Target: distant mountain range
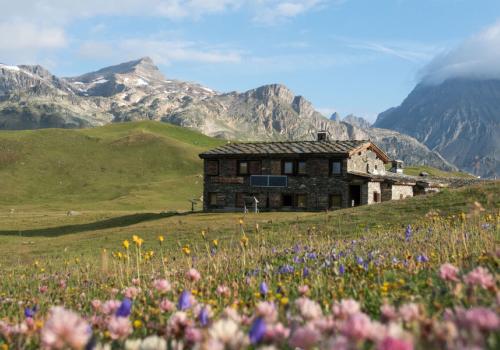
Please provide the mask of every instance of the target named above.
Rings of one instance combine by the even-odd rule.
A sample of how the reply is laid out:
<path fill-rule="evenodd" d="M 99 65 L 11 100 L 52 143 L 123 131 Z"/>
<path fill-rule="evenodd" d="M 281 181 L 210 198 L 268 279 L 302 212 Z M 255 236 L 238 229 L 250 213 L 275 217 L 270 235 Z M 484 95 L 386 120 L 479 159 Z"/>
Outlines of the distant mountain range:
<path fill-rule="evenodd" d="M 464 170 L 485 177 L 498 177 L 500 173 L 500 80 L 449 79 L 437 85 L 419 83 L 399 107 L 389 109 L 379 115 L 374 125 L 375 127 L 391 129 L 414 137 L 431 149 L 438 152 L 449 161 Z"/>
<path fill-rule="evenodd" d="M 279 84 L 267 85 L 241 93 L 237 92 L 221 93 L 195 83 L 167 79 L 149 58 L 142 58 L 75 77 L 65 78 L 56 77 L 41 66 L 14 66 L 0 65 L 0 129 L 18 130 L 54 127 L 67 128 L 93 127 L 110 123 L 137 120 L 155 120 L 167 122 L 194 129 L 210 136 L 248 141 L 253 140 L 272 140 L 313 139 L 317 130 L 326 128 L 334 139 L 372 139 L 387 151 L 391 157 L 403 159 L 407 164 L 429 165 L 446 170 L 456 170 L 456 167 L 414 138 L 392 130 L 373 128 L 363 119 L 351 115 L 341 120 L 330 120 L 315 110 L 311 103 L 302 96 L 297 96 L 285 86 Z"/>

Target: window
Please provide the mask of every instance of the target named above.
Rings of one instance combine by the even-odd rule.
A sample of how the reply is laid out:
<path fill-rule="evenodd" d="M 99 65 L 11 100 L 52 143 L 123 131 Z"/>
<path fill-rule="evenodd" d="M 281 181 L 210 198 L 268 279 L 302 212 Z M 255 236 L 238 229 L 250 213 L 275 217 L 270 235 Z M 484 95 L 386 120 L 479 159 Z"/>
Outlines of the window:
<path fill-rule="evenodd" d="M 369 173 L 370 172 L 370 168 L 369 164 L 366 164 L 366 172 Z"/>
<path fill-rule="evenodd" d="M 306 165 L 306 161 L 298 161 L 297 166 L 297 174 L 300 175 L 305 175 L 307 174 Z"/>
<path fill-rule="evenodd" d="M 217 193 L 209 193 L 209 205 L 212 206 L 217 206 Z"/>
<path fill-rule="evenodd" d="M 373 202 L 378 203 L 376 202 L 380 202 L 380 194 L 377 192 L 373 192 Z"/>
<path fill-rule="evenodd" d="M 206 163 L 206 174 L 210 176 L 217 176 L 219 173 L 219 161 L 217 160 L 207 160 Z"/>
<path fill-rule="evenodd" d="M 282 206 L 285 207 L 292 207 L 293 205 L 293 196 L 290 194 L 283 194 L 282 197 Z"/>
<path fill-rule="evenodd" d="M 296 197 L 296 201 L 297 205 L 295 205 L 299 208 L 306 208 L 307 206 L 307 195 L 305 194 L 297 194 Z"/>
<path fill-rule="evenodd" d="M 335 209 L 342 208 L 342 196 L 337 194 L 333 194 L 335 195 L 330 195 L 329 202 L 329 206 L 331 209 Z"/>
<path fill-rule="evenodd" d="M 340 160 L 333 160 L 331 164 L 331 174 L 334 175 L 338 175 L 342 174 L 342 161 Z"/>
<path fill-rule="evenodd" d="M 248 175 L 249 171 L 248 166 L 248 162 L 246 161 L 239 161 L 238 164 L 238 175 Z"/>
<path fill-rule="evenodd" d="M 286 175 L 293 175 L 294 173 L 294 162 L 292 161 L 284 161 L 283 164 L 283 174 Z"/>
<path fill-rule="evenodd" d="M 251 186 L 260 187 L 287 187 L 287 176 L 283 176 L 263 175 L 252 175 L 250 178 L 250 184 Z"/>

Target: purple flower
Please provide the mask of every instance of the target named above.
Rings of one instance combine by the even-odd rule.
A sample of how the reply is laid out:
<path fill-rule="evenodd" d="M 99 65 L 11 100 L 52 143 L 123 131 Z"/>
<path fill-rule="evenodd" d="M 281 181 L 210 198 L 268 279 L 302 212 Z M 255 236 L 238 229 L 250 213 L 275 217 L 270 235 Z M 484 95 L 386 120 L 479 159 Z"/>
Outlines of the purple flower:
<path fill-rule="evenodd" d="M 249 337 L 250 341 L 252 344 L 256 344 L 260 342 L 264 336 L 266 331 L 266 324 L 263 318 L 262 317 L 258 317 L 253 322 L 249 332 Z"/>
<path fill-rule="evenodd" d="M 300 246 L 299 245 L 295 245 L 293 248 L 293 250 L 296 254 L 300 252 L 301 250 Z"/>
<path fill-rule="evenodd" d="M 425 263 L 429 261 L 429 260 L 426 255 L 422 254 L 421 254 L 417 256 L 417 262 L 421 263 Z"/>
<path fill-rule="evenodd" d="M 132 306 L 132 302 L 131 299 L 127 298 L 124 298 L 122 301 L 115 314 L 118 317 L 128 317 L 131 313 Z"/>
<path fill-rule="evenodd" d="M 24 313 L 25 317 L 28 318 L 33 318 L 37 310 L 37 307 L 35 306 L 32 308 L 28 308 L 30 307 L 25 308 Z"/>
<path fill-rule="evenodd" d="M 344 275 L 345 271 L 345 268 L 343 264 L 340 264 L 339 269 L 339 273 L 340 275 Z"/>
<path fill-rule="evenodd" d="M 405 234 L 405 240 L 408 241 L 411 239 L 412 234 L 412 230 L 411 225 L 409 225 L 406 227 Z"/>
<path fill-rule="evenodd" d="M 181 293 L 181 294 L 178 301 L 178 305 L 177 306 L 179 310 L 185 310 L 191 307 L 191 295 L 189 291 L 185 290 Z"/>
<path fill-rule="evenodd" d="M 265 296 L 269 291 L 269 289 L 265 281 L 262 281 L 259 287 L 260 294 L 263 296 Z"/>
<path fill-rule="evenodd" d="M 293 273 L 295 269 L 294 268 L 293 266 L 289 265 L 285 265 L 283 266 L 282 266 L 278 269 L 278 273 L 282 274 Z"/>
<path fill-rule="evenodd" d="M 306 267 L 304 267 L 303 270 L 303 276 L 304 278 L 309 276 L 309 269 Z"/>
<path fill-rule="evenodd" d="M 356 261 L 358 265 L 362 265 L 364 261 L 363 258 L 359 257 L 358 258 L 357 256 Z"/>
<path fill-rule="evenodd" d="M 317 259 L 317 254 L 313 252 L 307 254 L 307 258 L 312 260 Z"/>
<path fill-rule="evenodd" d="M 198 314 L 198 319 L 201 325 L 202 326 L 204 327 L 208 325 L 209 321 L 209 316 L 208 311 L 206 307 L 203 307 L 200 311 L 199 316 Z"/>

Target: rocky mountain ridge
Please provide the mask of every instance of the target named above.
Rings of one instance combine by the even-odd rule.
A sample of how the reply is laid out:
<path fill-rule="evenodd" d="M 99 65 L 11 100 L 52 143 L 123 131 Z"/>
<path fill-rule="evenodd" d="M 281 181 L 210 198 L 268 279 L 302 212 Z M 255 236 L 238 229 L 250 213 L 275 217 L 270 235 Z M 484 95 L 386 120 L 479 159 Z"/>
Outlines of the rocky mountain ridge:
<path fill-rule="evenodd" d="M 455 170 L 453 166 L 414 139 L 398 133 L 368 128 L 355 116 L 339 121 L 329 120 L 315 110 L 312 104 L 302 96 L 297 96 L 285 86 L 280 84 L 267 85 L 241 93 L 237 92 L 220 93 L 198 84 L 166 78 L 149 58 L 142 58 L 75 77 L 59 78 L 39 66 L 12 66 L 0 65 L 0 129 L 29 129 L 51 127 L 76 128 L 97 126 L 115 122 L 142 120 L 157 120 L 195 129 L 207 135 L 229 139 L 246 140 L 287 140 L 314 139 L 317 129 L 328 130 L 333 139 L 373 139 L 387 150 L 391 157 L 400 158 L 411 164 L 426 164 L 446 170 Z"/>
<path fill-rule="evenodd" d="M 414 137 L 462 169 L 483 177 L 498 177 L 500 173 L 500 80 L 449 79 L 438 85 L 418 84 L 400 106 L 388 110 L 380 114 L 374 126 L 381 128 L 391 129 Z"/>

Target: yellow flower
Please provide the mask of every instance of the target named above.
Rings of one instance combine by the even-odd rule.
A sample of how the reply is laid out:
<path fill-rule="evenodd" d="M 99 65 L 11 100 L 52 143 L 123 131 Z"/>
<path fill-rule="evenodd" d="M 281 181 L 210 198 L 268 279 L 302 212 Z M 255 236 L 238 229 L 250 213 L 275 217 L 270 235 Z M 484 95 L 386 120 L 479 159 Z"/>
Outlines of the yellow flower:
<path fill-rule="evenodd" d="M 142 246 L 142 245 L 144 241 L 143 239 L 136 235 L 135 236 L 134 234 L 132 239 L 135 244 L 139 247 Z"/>
<path fill-rule="evenodd" d="M 286 297 L 284 297 L 280 299 L 281 306 L 282 305 L 287 305 L 289 303 L 289 299 Z"/>
<path fill-rule="evenodd" d="M 243 225 L 244 223 L 243 219 L 240 218 L 239 221 L 239 225 Z"/>
<path fill-rule="evenodd" d="M 158 238 L 158 239 L 161 245 L 162 242 L 163 244 L 164 238 L 164 236 L 163 235 L 159 235 Z"/>
<path fill-rule="evenodd" d="M 128 240 L 124 240 L 122 244 L 125 249 L 128 250 L 129 248 L 130 242 Z"/>
<path fill-rule="evenodd" d="M 142 327 L 142 321 L 140 320 L 135 320 L 133 323 L 134 328 L 136 328 L 137 329 Z"/>
<path fill-rule="evenodd" d="M 218 240 L 216 239 L 215 238 L 212 242 L 215 247 L 219 246 L 218 245 Z"/>
<path fill-rule="evenodd" d="M 202 238 L 205 239 L 206 239 L 206 234 L 204 230 L 202 230 L 201 233 Z"/>
<path fill-rule="evenodd" d="M 188 245 L 187 245 L 183 247 L 182 250 L 185 255 L 188 256 L 191 254 L 191 251 Z"/>

